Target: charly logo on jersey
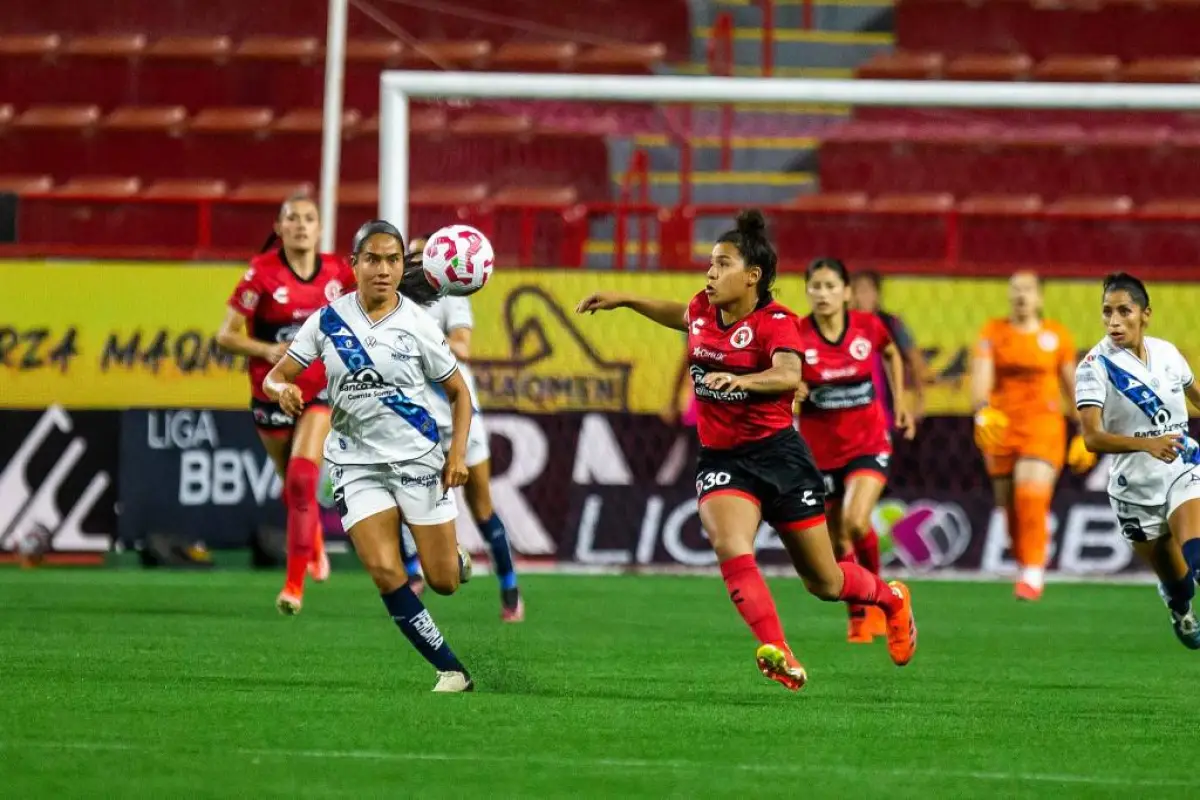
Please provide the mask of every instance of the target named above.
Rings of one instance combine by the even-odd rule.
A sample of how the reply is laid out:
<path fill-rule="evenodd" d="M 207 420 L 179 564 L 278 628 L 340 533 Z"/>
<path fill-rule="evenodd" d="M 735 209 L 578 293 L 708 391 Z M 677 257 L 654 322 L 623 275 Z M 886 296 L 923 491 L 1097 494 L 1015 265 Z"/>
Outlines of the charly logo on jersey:
<path fill-rule="evenodd" d="M 863 337 L 858 336 L 851 341 L 848 351 L 852 357 L 859 361 L 864 361 L 870 356 L 872 349 L 870 341 Z"/>
<path fill-rule="evenodd" d="M 281 304 L 287 304 L 289 301 L 289 294 L 287 286 L 280 286 L 273 291 L 272 297 L 275 302 Z"/>
<path fill-rule="evenodd" d="M 730 337 L 730 344 L 734 347 L 740 349 L 744 349 L 752 343 L 754 336 L 752 329 L 747 325 L 742 325 L 733 332 Z"/>
<path fill-rule="evenodd" d="M 691 321 L 690 326 L 690 331 L 692 335 L 699 335 L 705 322 L 704 318 L 698 318 Z"/>
<path fill-rule="evenodd" d="M 1058 335 L 1052 331 L 1044 330 L 1038 334 L 1037 339 L 1038 346 L 1045 352 L 1050 353 L 1058 349 L 1060 341 Z"/>

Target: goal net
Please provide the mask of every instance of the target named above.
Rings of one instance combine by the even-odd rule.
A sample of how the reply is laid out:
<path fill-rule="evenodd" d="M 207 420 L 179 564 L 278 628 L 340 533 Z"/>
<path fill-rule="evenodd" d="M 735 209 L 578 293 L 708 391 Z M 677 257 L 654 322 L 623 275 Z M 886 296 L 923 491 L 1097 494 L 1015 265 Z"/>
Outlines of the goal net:
<path fill-rule="evenodd" d="M 456 220 L 475 224 L 491 236 L 499 257 L 493 283 L 475 298 L 474 364 L 495 450 L 498 505 L 521 552 L 576 563 L 623 567 L 708 566 L 715 562 L 696 521 L 691 469 L 696 445 L 686 422 L 682 337 L 627 315 L 575 317 L 573 304 L 587 292 L 606 287 L 684 300 L 701 287 L 711 245 L 741 207 L 763 208 L 781 260 L 777 295 L 787 306 L 807 311 L 802 269 L 815 256 L 840 257 L 854 274 L 883 276 L 881 284 L 855 283 L 864 304 L 877 289 L 884 310 L 901 319 L 921 365 L 917 392 L 924 418 L 916 442 L 897 444 L 889 493 L 874 515 L 893 568 L 997 572 L 1011 567 L 1003 518 L 993 512 L 989 483 L 972 439 L 967 382 L 971 351 L 986 320 L 1007 315 L 1007 278 L 1017 269 L 1035 269 L 1044 279 L 1044 314 L 1065 324 L 1081 351 L 1098 341 L 1098 281 L 1105 272 L 1122 268 L 1147 278 L 1157 301 L 1156 332 L 1178 343 L 1193 363 L 1200 362 L 1200 344 L 1184 311 L 1200 300 L 1200 187 L 1199 88 L 1192 86 L 951 81 L 759 79 L 716 77 L 385 72 L 380 120 L 380 211 L 414 236 Z M 1087 474 L 1064 476 L 1054 503 L 1052 567 L 1065 574 L 1120 574 L 1136 570 L 1104 495 L 1107 463 Z M 786 563 L 777 543 L 764 531 L 765 560 Z"/>

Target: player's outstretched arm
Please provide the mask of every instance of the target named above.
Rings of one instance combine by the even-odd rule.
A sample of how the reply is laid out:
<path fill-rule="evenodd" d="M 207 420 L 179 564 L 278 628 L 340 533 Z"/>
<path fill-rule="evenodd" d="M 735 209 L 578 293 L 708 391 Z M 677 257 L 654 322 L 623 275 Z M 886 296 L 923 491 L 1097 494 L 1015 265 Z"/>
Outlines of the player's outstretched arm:
<path fill-rule="evenodd" d="M 1145 452 L 1157 459 L 1169 463 L 1175 460 L 1183 449 L 1182 434 L 1178 432 L 1172 432 L 1162 436 L 1141 438 L 1110 433 L 1103 428 L 1102 407 L 1092 405 L 1079 408 L 1079 412 L 1083 438 L 1088 450 L 1094 453 L 1109 453 L 1113 454 L 1137 452 Z"/>
<path fill-rule="evenodd" d="M 306 366 L 292 357 L 284 357 L 277 362 L 264 378 L 262 386 L 267 396 L 279 404 L 283 411 L 294 418 L 299 417 L 304 408 L 302 393 L 294 382 Z"/>
<path fill-rule="evenodd" d="M 903 432 L 905 439 L 910 440 L 914 438 L 916 430 L 915 421 L 909 405 L 905 375 L 905 365 L 903 352 L 895 342 L 890 342 L 883 348 L 883 355 L 885 359 L 885 370 L 892 394 L 895 416 L 895 426 Z"/>
<path fill-rule="evenodd" d="M 723 372 L 710 373 L 704 377 L 704 386 L 719 391 L 742 391 L 765 394 L 780 394 L 797 390 L 801 383 L 801 363 L 799 354 L 789 351 L 776 351 L 772 358 L 772 366 L 762 372 L 740 375 Z"/>
<path fill-rule="evenodd" d="M 577 304 L 576 312 L 580 314 L 624 308 L 628 308 L 649 319 L 665 327 L 681 331 L 687 331 L 687 323 L 686 319 L 687 305 L 679 302 L 640 297 L 614 292 L 597 292 L 586 297 Z"/>
<path fill-rule="evenodd" d="M 259 358 L 276 364 L 287 350 L 287 343 L 272 343 L 255 339 L 248 334 L 245 316 L 234 308 L 229 308 L 215 338 L 216 343 L 222 348 L 232 353 L 252 358 Z"/>
<path fill-rule="evenodd" d="M 460 370 L 456 370 L 440 384 L 445 391 L 452 407 L 452 437 L 443 475 L 443 486 L 447 489 L 465 485 L 468 475 L 468 470 L 465 460 L 466 449 L 472 414 L 471 396 Z"/>

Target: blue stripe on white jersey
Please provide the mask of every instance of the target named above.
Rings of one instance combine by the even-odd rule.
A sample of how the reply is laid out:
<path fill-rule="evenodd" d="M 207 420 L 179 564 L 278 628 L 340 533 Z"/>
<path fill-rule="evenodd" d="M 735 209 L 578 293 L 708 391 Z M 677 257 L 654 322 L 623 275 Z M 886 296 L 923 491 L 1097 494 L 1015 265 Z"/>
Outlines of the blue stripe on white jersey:
<path fill-rule="evenodd" d="M 321 332 L 326 335 L 342 362 L 352 374 L 369 369 L 378 377 L 373 360 L 350 328 L 332 306 L 326 306 L 321 310 L 319 323 Z M 397 388 L 395 393 L 381 398 L 381 403 L 408 423 L 434 445 L 440 441 L 437 423 L 426 409 L 414 403 Z"/>
<path fill-rule="evenodd" d="M 1161 425 L 1170 420 L 1170 412 L 1160 397 L 1142 381 L 1117 365 L 1105 355 L 1101 355 L 1097 358 L 1103 365 L 1109 379 L 1119 392 L 1142 411 L 1152 423 Z"/>

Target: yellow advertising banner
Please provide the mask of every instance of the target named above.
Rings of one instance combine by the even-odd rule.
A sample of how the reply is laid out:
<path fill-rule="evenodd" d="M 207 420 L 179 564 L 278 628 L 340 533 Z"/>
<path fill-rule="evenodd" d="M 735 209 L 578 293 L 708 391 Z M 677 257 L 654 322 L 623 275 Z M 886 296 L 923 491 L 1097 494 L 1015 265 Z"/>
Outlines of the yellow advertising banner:
<path fill-rule="evenodd" d="M 0 408 L 40 408 L 55 403 L 74 408 L 181 407 L 245 408 L 249 394 L 244 361 L 222 352 L 213 340 L 229 295 L 244 270 L 234 265 L 0 262 Z M 665 407 L 684 351 L 683 333 L 666 330 L 625 310 L 581 317 L 574 314 L 575 303 L 589 292 L 606 289 L 685 301 L 704 286 L 702 273 L 662 274 L 568 271 L 498 270 L 487 288 L 472 298 L 475 321 L 472 362 L 484 408 L 540 413 L 590 410 L 656 413 Z M 971 345 L 985 320 L 1007 313 L 1005 280 L 891 278 L 884 287 L 885 307 L 905 320 L 931 365 L 931 384 L 927 388 L 927 414 L 960 414 L 968 411 L 965 383 Z M 1153 333 L 1176 343 L 1193 364 L 1200 369 L 1200 330 L 1190 323 L 1192 310 L 1200 305 L 1200 284 L 1151 285 L 1154 310 Z M 1090 348 L 1103 334 L 1099 313 L 1099 282 L 1047 282 L 1044 313 L 1069 327 L 1082 351 Z M 802 277 L 785 275 L 777 284 L 778 299 L 803 314 L 807 307 Z"/>

